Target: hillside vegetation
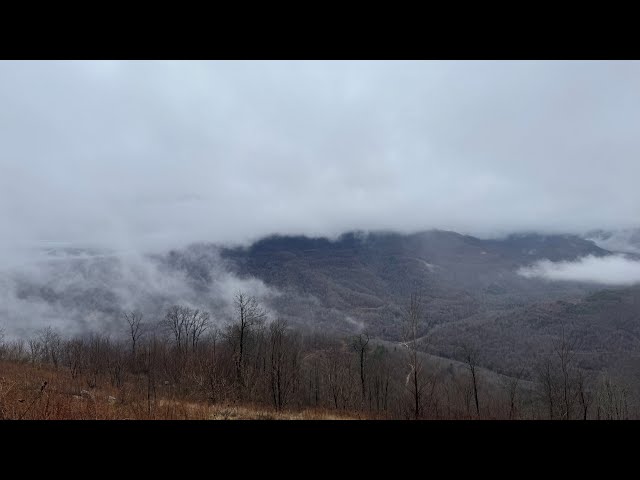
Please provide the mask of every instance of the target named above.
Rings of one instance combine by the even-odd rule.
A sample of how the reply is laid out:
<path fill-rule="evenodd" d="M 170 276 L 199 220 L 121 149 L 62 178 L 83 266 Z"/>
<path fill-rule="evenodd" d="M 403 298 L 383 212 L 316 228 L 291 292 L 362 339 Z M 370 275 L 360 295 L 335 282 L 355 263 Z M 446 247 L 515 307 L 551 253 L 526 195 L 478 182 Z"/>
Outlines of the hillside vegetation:
<path fill-rule="evenodd" d="M 378 341 L 365 333 L 346 336 L 300 330 L 289 326 L 286 321 L 269 317 L 256 298 L 239 292 L 234 299 L 235 317 L 221 329 L 210 321 L 210 313 L 179 305 L 171 306 L 160 321 L 148 321 L 139 312 L 124 312 L 121 318 L 122 335 L 117 338 L 96 334 L 66 338 L 50 327 L 27 340 L 2 341 L 0 352 L 0 417 L 6 419 L 110 419 L 121 418 L 150 419 L 316 418 L 437 419 L 552 419 L 633 418 L 639 414 L 627 384 L 606 376 L 589 374 L 577 364 L 573 345 L 564 338 L 552 345 L 552 351 L 533 366 L 533 374 L 527 375 L 524 368 L 515 376 L 500 375 L 481 367 L 482 346 L 469 342 L 459 344 L 459 362 L 425 353 L 433 338 L 423 332 L 423 300 L 414 294 L 403 316 L 403 340 L 399 342 Z"/>

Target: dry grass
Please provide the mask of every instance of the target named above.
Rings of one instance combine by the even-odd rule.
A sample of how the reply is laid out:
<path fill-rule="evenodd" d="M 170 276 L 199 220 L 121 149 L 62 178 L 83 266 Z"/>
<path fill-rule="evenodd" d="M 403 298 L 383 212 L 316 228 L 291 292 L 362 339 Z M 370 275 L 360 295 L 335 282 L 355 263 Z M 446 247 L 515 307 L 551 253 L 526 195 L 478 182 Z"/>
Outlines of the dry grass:
<path fill-rule="evenodd" d="M 216 405 L 157 396 L 154 402 L 148 403 L 146 392 L 129 383 L 119 388 L 111 387 L 107 379 L 98 382 L 98 388 L 88 389 L 86 377 L 71 378 L 68 372 L 55 369 L 49 366 L 7 362 L 0 362 L 0 419 L 51 420 L 198 420 L 335 420 L 362 419 L 362 414 L 316 409 L 308 409 L 297 411 L 276 411 L 262 406 L 222 404 Z"/>

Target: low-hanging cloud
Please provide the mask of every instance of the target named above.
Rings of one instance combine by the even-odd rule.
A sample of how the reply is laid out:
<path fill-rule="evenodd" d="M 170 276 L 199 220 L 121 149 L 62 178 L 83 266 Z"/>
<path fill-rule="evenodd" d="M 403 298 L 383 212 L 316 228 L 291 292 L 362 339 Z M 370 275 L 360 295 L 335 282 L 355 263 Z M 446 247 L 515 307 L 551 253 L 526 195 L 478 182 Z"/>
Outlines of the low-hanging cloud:
<path fill-rule="evenodd" d="M 233 303 L 235 294 L 240 291 L 256 296 L 269 309 L 270 301 L 280 293 L 253 277 L 239 277 L 231 272 L 214 247 L 202 248 L 194 254 L 195 246 L 175 253 L 182 265 L 169 264 L 166 257 L 154 257 L 132 253 L 125 254 L 119 253 L 58 250 L 32 253 L 32 261 L 9 268 L 0 268 L 0 326 L 8 336 L 24 337 L 43 327 L 50 326 L 67 334 L 101 331 L 119 334 L 124 333 L 122 312 L 135 310 L 143 314 L 147 323 L 154 324 L 163 317 L 167 307 L 176 303 L 210 311 L 214 323 L 223 324 L 234 316 Z M 190 272 L 183 265 L 196 265 L 206 280 Z"/>
<path fill-rule="evenodd" d="M 636 229 L 625 229 L 627 230 L 609 231 L 603 231 L 589 232 L 586 236 L 586 238 L 592 241 L 602 248 L 614 252 L 640 254 L 640 230 Z"/>
<path fill-rule="evenodd" d="M 640 261 L 624 255 L 612 255 L 601 257 L 590 255 L 574 261 L 553 262 L 545 259 L 530 266 L 521 268 L 518 273 L 528 278 L 537 277 L 555 281 L 566 281 L 583 282 L 621 286 L 626 286 L 640 283 Z"/>
<path fill-rule="evenodd" d="M 0 61 L 0 255 L 11 247 L 52 242 L 105 246 L 118 249 L 164 249 L 199 241 L 242 243 L 270 233 L 331 235 L 348 230 L 387 229 L 406 231 L 439 228 L 480 235 L 526 230 L 575 233 L 588 229 L 638 226 L 640 137 L 636 127 L 640 122 L 640 62 L 454 62 L 177 62 L 133 61 L 22 62 Z"/>

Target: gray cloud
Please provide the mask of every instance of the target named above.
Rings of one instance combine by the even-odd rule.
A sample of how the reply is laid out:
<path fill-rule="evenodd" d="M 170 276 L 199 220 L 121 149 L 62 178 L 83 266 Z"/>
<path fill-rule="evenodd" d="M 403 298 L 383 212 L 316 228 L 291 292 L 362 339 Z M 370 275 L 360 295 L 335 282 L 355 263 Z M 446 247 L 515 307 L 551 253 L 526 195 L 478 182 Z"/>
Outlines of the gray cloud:
<path fill-rule="evenodd" d="M 519 230 L 578 232 L 594 228 L 625 228 L 638 225 L 640 125 L 640 62 L 7 62 L 0 62 L 0 255 L 14 259 L 16 247 L 54 243 L 108 246 L 122 251 L 163 249 L 195 241 L 242 242 L 273 232 L 330 235 L 353 229 L 392 229 L 408 231 L 435 227 L 488 236 Z"/>
<path fill-rule="evenodd" d="M 628 229 L 624 230 L 616 230 L 608 232 L 591 232 L 586 236 L 600 247 L 613 252 L 621 252 L 635 254 L 640 254 L 640 230 L 636 229 Z"/>
<path fill-rule="evenodd" d="M 32 251 L 29 261 L 0 269 L 0 326 L 10 337 L 24 337 L 45 326 L 53 325 L 69 334 L 100 330 L 118 334 L 123 334 L 121 312 L 135 310 L 144 313 L 147 322 L 153 324 L 163 317 L 167 307 L 176 303 L 210 311 L 214 322 L 222 325 L 233 316 L 233 300 L 236 293 L 242 291 L 255 296 L 267 307 L 272 318 L 276 315 L 270 308 L 271 301 L 280 295 L 278 291 L 265 285 L 262 281 L 254 278 L 240 278 L 232 274 L 214 249 L 207 249 L 205 256 L 201 255 L 197 258 L 210 277 L 210 282 L 199 284 L 179 269 L 170 268 L 159 259 L 132 252 L 124 253 L 71 251 L 55 249 L 49 252 Z M 191 254 L 189 249 L 181 252 L 186 259 Z"/>
<path fill-rule="evenodd" d="M 640 261 L 624 255 L 611 255 L 604 257 L 586 256 L 574 262 L 552 262 L 548 260 L 540 261 L 530 266 L 521 268 L 518 273 L 528 278 L 537 277 L 555 281 L 572 281 L 624 286 L 640 283 Z"/>

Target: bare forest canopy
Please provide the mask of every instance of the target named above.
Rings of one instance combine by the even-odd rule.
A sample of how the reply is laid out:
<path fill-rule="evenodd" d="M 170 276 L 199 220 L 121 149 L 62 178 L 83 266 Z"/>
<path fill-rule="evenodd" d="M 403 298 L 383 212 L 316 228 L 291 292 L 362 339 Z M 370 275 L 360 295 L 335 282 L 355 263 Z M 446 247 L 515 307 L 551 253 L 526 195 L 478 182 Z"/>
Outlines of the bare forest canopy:
<path fill-rule="evenodd" d="M 0 419 L 95 418 L 229 418 L 241 406 L 247 418 L 508 419 L 628 419 L 639 415 L 628 386 L 603 375 L 596 377 L 577 367 L 575 344 L 564 337 L 554 343 L 552 354 L 535 364 L 535 374 L 527 380 L 522 369 L 517 376 L 498 375 L 481 367 L 482 347 L 475 343 L 459 344 L 460 362 L 425 355 L 423 347 L 429 341 L 419 333 L 423 326 L 423 303 L 419 295 L 412 295 L 403 321 L 403 340 L 396 344 L 374 340 L 366 333 L 349 336 L 305 332 L 292 328 L 283 319 L 268 320 L 268 314 L 254 297 L 241 292 L 234 297 L 234 320 L 221 328 L 211 322 L 210 313 L 178 305 L 170 307 L 162 320 L 149 322 L 140 312 L 124 312 L 119 323 L 123 334 L 118 340 L 100 333 L 66 338 L 52 328 L 45 328 L 29 339 L 0 342 L 0 364 L 5 375 L 0 379 Z M 292 416 L 292 412 L 305 412 L 303 417 Z"/>

